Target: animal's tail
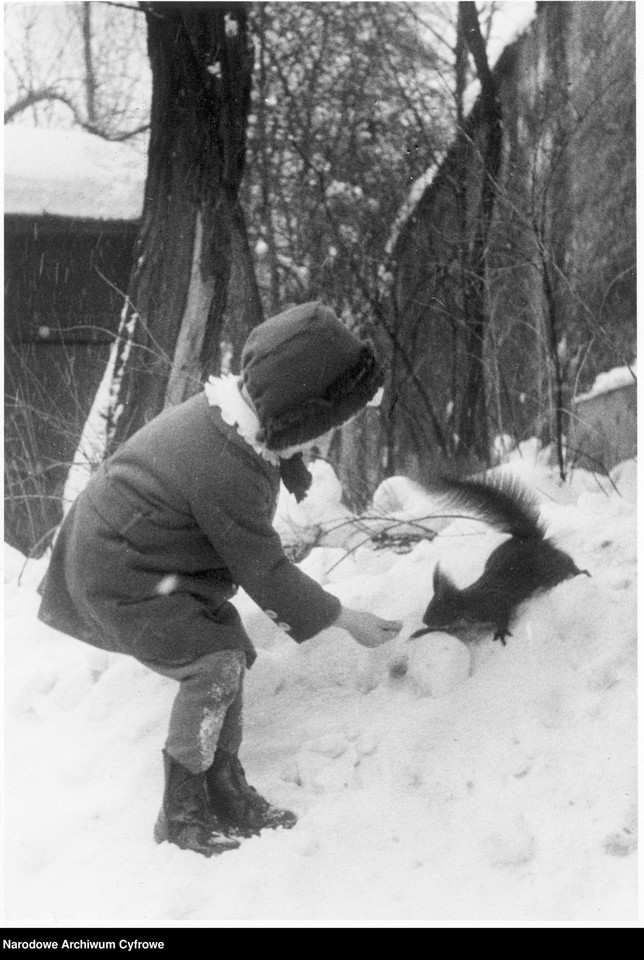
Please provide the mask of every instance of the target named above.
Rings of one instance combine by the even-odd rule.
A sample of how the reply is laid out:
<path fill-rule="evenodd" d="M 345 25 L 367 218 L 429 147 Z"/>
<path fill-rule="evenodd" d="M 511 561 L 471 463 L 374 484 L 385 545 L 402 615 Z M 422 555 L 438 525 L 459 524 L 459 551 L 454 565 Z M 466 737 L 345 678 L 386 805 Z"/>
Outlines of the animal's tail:
<path fill-rule="evenodd" d="M 475 517 L 502 531 L 523 539 L 545 539 L 546 532 L 535 497 L 514 478 L 503 475 L 462 479 L 441 478 L 431 481 L 427 486 L 431 492 L 444 497 L 449 508 L 458 510 Z"/>

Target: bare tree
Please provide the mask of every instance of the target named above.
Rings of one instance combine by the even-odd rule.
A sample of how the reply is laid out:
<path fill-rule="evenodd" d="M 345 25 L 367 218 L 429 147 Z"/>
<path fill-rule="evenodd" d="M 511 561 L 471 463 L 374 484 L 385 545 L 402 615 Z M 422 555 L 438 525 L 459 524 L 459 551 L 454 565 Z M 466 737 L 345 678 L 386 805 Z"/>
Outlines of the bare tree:
<path fill-rule="evenodd" d="M 635 131 L 633 8 L 629 5 L 541 4 L 533 27 L 504 50 L 492 71 L 503 106 L 503 143 L 492 93 L 484 94 L 485 62 L 476 65 L 482 89 L 471 111 L 461 110 L 458 137 L 408 218 L 395 249 L 394 306 L 403 321 L 399 333 L 416 359 L 418 375 L 432 392 L 449 452 L 474 450 L 485 463 L 493 452 L 487 438 L 509 435 L 517 441 L 536 436 L 553 450 L 562 478 L 570 467 L 574 392 L 588 388 L 599 371 L 632 361 L 634 354 L 635 280 Z M 403 463 L 408 470 L 422 468 L 414 458 L 416 443 L 407 412 L 422 416 L 427 403 L 409 379 L 405 417 L 398 424 Z M 461 5 L 461 65 L 464 69 L 466 4 Z M 424 462 L 435 458 L 430 447 Z M 464 73 L 459 89 L 468 83 Z"/>
<path fill-rule="evenodd" d="M 86 110 L 88 122 L 91 126 L 96 126 L 97 118 L 96 101 L 97 85 L 92 48 L 92 8 L 90 3 L 86 0 L 82 4 L 81 14 L 82 22 L 83 48 L 85 68 L 85 80 Z"/>
<path fill-rule="evenodd" d="M 468 368 L 458 433 L 460 442 L 466 451 L 477 453 L 485 462 L 489 455 L 488 421 L 485 392 L 484 346 L 488 321 L 486 259 L 502 152 L 502 116 L 495 80 L 489 65 L 476 7 L 474 2 L 459 2 L 458 47 L 466 43 L 473 58 L 481 88 L 480 100 L 480 122 L 485 132 L 485 142 L 479 149 L 481 162 L 480 181 L 475 188 L 478 195 L 474 226 L 464 266 L 464 317 L 468 332 L 466 352 Z M 468 140 L 470 135 L 462 125 L 460 135 Z"/>
<path fill-rule="evenodd" d="M 253 23 L 258 45 L 258 76 L 254 97 L 254 116 L 249 135 L 250 164 L 242 192 L 247 208 L 260 288 L 266 305 L 273 311 L 296 300 L 322 297 L 364 334 L 376 337 L 390 363 L 391 385 L 382 408 L 382 436 L 369 412 L 335 436 L 329 454 L 351 493 L 368 497 L 383 471 L 396 470 L 396 412 L 403 411 L 405 385 L 411 384 L 427 401 L 423 416 L 410 415 L 420 448 L 443 442 L 430 387 L 418 377 L 417 360 L 400 333 L 399 317 L 386 307 L 389 244 L 411 184 L 442 156 L 453 133 L 452 99 L 444 77 L 449 21 L 442 7 L 387 3 L 331 4 L 264 3 L 253 6 Z M 364 456 L 359 433 L 365 421 Z"/>
<path fill-rule="evenodd" d="M 234 353 L 251 327 L 262 319 L 238 194 L 244 167 L 253 56 L 247 32 L 247 7 L 240 3 L 148 3 L 143 5 L 148 24 L 148 41 L 153 81 L 151 130 L 145 200 L 134 267 L 122 319 L 115 369 L 115 389 L 110 414 L 111 445 L 116 445 L 168 404 L 176 402 L 195 392 L 205 374 L 219 370 L 226 327 L 226 310 L 234 257 L 237 268 L 236 283 L 247 291 L 229 328 Z"/>
<path fill-rule="evenodd" d="M 5 124 L 24 119 L 37 126 L 77 126 L 109 140 L 124 140 L 147 131 L 149 124 L 149 69 L 146 56 L 142 14 L 138 6 L 84 2 L 54 5 L 10 3 L 5 6 Z"/>

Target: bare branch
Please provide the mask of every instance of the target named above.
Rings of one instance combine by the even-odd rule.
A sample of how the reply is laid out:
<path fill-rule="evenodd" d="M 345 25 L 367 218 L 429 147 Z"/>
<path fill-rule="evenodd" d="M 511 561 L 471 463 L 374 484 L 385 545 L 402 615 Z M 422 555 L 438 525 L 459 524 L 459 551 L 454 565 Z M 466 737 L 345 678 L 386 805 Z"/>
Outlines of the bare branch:
<path fill-rule="evenodd" d="M 39 102 L 46 100 L 60 100 L 70 106 L 68 99 L 53 89 L 42 89 L 44 90 L 31 91 L 22 97 L 4 112 L 4 123 L 7 124 L 16 116 L 25 110 Z"/>
<path fill-rule="evenodd" d="M 36 103 L 44 101 L 59 101 L 69 108 L 73 115 L 75 123 L 84 130 L 112 142 L 121 142 L 131 138 L 149 129 L 150 123 L 143 124 L 131 130 L 117 133 L 108 133 L 99 126 L 83 119 L 73 102 L 65 95 L 51 88 L 46 88 L 41 90 L 31 91 L 21 98 L 4 112 L 4 124 L 8 123 L 16 116 Z"/>

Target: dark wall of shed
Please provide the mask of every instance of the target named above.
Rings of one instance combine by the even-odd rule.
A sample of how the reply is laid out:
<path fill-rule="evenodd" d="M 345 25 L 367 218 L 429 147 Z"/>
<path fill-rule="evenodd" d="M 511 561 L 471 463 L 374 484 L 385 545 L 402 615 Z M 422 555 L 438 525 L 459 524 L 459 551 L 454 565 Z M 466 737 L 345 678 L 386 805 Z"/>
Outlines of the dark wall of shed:
<path fill-rule="evenodd" d="M 5 217 L 5 410 L 5 540 L 25 554 L 41 555 L 62 515 L 61 499 L 69 465 L 73 459 L 83 427 L 107 363 L 110 345 L 116 334 L 133 255 L 138 225 L 130 223 L 102 224 L 53 218 Z"/>
<path fill-rule="evenodd" d="M 572 462 L 576 465 L 594 472 L 600 463 L 604 468 L 611 469 L 622 461 L 637 456 L 637 387 L 634 383 L 607 392 L 579 399 L 574 405 L 570 436 Z"/>

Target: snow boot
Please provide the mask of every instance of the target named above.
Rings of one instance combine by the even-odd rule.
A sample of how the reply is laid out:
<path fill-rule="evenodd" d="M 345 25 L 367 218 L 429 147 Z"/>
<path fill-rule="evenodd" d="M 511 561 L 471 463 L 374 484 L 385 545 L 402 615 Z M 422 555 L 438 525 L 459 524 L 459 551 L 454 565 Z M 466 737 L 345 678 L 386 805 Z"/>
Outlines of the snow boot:
<path fill-rule="evenodd" d="M 157 843 L 167 841 L 181 848 L 195 851 L 209 857 L 240 847 L 239 841 L 230 836 L 210 808 L 206 786 L 205 773 L 193 774 L 173 758 L 164 750 L 165 791 L 161 810 L 154 829 L 154 838 Z"/>
<path fill-rule="evenodd" d="M 223 751 L 217 751 L 213 764 L 206 774 L 206 781 L 212 809 L 229 834 L 245 837 L 256 835 L 264 828 L 272 829 L 280 827 L 291 829 L 298 819 L 291 811 L 275 808 L 252 787 L 247 782 L 244 770 L 237 756 Z"/>

